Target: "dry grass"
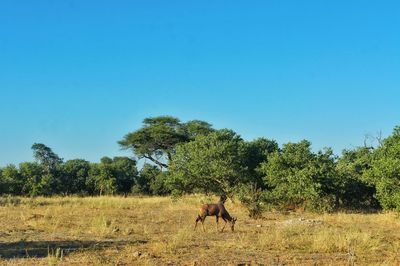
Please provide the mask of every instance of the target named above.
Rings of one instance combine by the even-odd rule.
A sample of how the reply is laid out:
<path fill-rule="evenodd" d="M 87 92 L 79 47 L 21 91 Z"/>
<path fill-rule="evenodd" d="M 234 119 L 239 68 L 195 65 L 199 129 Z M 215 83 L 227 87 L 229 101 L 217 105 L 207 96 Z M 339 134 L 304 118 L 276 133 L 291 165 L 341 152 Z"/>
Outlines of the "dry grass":
<path fill-rule="evenodd" d="M 222 233 L 216 231 L 215 218 L 209 217 L 206 221 L 207 232 L 202 232 L 201 227 L 194 233 L 193 228 L 198 206 L 209 199 L 202 196 L 190 196 L 177 201 L 164 197 L 107 197 L 85 198 L 74 197 L 56 198 L 20 198 L 4 199 L 0 201 L 0 264 L 7 265 L 247 265 L 400 265 L 400 218 L 394 213 L 366 214 L 349 214 L 341 213 L 320 215 L 308 213 L 265 213 L 264 218 L 257 220 L 248 219 L 246 211 L 239 203 L 226 203 L 227 209 L 238 218 L 235 232 L 226 231 Z"/>

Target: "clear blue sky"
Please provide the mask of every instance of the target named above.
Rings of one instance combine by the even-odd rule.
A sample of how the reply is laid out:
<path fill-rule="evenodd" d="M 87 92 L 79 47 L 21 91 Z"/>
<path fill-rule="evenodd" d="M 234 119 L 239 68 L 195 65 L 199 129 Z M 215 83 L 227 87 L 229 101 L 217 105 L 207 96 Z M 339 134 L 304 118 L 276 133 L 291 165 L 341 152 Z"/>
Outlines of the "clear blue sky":
<path fill-rule="evenodd" d="M 343 148 L 351 148 L 362 144 L 365 134 L 374 134 L 380 130 L 387 136 L 394 126 L 400 124 L 400 7 L 399 1 L 185 1 L 80 1 L 76 0 L 22 1 L 5 0 L 0 3 L 0 166 L 32 160 L 31 145 L 35 142 L 43 142 L 65 159 L 81 158 L 96 162 L 100 157 L 131 154 L 119 150 L 117 142 L 127 133 L 140 127 L 142 118 L 166 114 L 176 116 L 182 120 L 201 119 L 210 122 L 217 128 L 232 128 L 248 140 L 262 136 L 275 139 L 281 144 L 306 138 L 312 142 L 315 150 L 329 145 L 339 154 Z"/>

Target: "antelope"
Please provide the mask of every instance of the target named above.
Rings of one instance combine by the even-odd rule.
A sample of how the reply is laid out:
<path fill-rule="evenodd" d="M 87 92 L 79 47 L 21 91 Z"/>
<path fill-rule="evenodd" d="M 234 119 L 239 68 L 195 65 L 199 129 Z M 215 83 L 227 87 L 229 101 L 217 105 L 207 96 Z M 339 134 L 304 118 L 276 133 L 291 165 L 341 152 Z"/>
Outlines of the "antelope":
<path fill-rule="evenodd" d="M 228 221 L 230 225 L 232 232 L 234 231 L 234 227 L 235 223 L 237 220 L 237 218 L 231 216 L 225 208 L 223 202 L 220 201 L 218 204 L 205 204 L 201 206 L 200 211 L 196 219 L 194 230 L 196 230 L 197 225 L 198 221 L 201 221 L 203 230 L 205 233 L 204 222 L 206 217 L 209 216 L 216 216 L 217 231 L 219 231 L 218 224 L 219 226 L 219 218 L 222 218 L 225 222 L 225 223 L 221 231 L 222 233 Z"/>

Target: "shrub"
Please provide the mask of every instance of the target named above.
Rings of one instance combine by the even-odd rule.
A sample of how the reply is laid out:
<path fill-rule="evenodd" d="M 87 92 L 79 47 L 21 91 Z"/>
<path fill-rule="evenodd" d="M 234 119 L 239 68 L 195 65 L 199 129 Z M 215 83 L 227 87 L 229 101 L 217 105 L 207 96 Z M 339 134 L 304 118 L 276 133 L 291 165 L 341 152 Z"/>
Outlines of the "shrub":
<path fill-rule="evenodd" d="M 238 189 L 236 194 L 241 203 L 245 206 L 248 211 L 249 217 L 254 218 L 258 218 L 262 217 L 263 212 L 265 208 L 265 205 L 264 192 L 254 184 L 249 184 L 245 185 L 241 185 Z"/>

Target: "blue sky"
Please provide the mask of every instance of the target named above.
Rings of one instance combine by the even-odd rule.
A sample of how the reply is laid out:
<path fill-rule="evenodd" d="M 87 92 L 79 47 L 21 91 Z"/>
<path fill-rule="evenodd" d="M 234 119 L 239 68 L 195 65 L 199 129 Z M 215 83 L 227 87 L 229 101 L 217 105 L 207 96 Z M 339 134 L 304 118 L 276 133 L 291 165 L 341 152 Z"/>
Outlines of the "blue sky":
<path fill-rule="evenodd" d="M 182 120 L 201 119 L 210 122 L 217 128 L 232 128 L 248 140 L 262 136 L 274 139 L 281 143 L 309 139 L 316 150 L 329 145 L 337 153 L 362 144 L 365 134 L 375 134 L 381 130 L 385 136 L 391 133 L 393 127 L 400 124 L 400 5 L 398 1 L 319 1 L 71 1 L 0 1 L 0 166 L 32 160 L 31 145 L 35 142 L 43 142 L 65 159 L 81 158 L 96 162 L 103 156 L 130 155 L 119 149 L 117 142 L 127 133 L 140 127 L 142 118 L 166 114 L 176 116 Z"/>

